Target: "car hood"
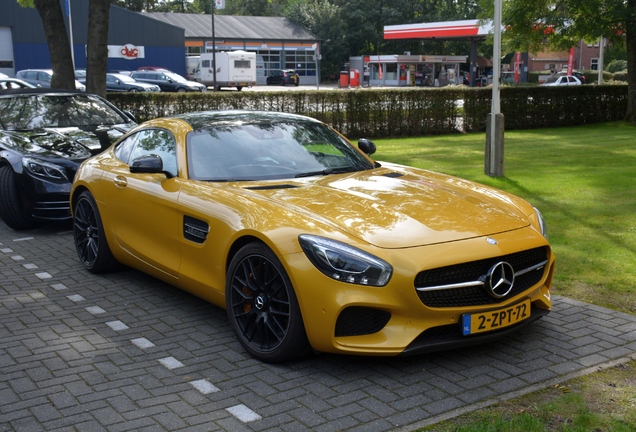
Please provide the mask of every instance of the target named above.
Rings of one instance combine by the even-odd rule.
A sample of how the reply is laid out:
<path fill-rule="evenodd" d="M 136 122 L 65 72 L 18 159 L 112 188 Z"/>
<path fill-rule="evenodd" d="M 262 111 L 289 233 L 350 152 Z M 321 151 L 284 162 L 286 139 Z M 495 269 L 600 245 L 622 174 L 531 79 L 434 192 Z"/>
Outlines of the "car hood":
<path fill-rule="evenodd" d="M 528 218 L 506 193 L 464 180 L 435 173 L 403 167 L 398 170 L 379 169 L 349 174 L 308 178 L 283 184 L 280 189 L 275 187 L 249 188 L 252 192 L 267 196 L 273 201 L 272 205 L 288 210 L 307 220 L 325 223 L 373 245 L 384 248 L 397 248 L 421 246 L 491 235 L 528 226 L 530 222 Z"/>
<path fill-rule="evenodd" d="M 108 147 L 135 125 L 132 123 L 107 126 L 101 126 L 87 130 L 76 127 L 44 128 L 28 131 L 2 131 L 3 138 L 1 139 L 3 146 L 25 155 L 47 158 L 64 158 L 77 161 L 81 161 L 102 151 Z"/>

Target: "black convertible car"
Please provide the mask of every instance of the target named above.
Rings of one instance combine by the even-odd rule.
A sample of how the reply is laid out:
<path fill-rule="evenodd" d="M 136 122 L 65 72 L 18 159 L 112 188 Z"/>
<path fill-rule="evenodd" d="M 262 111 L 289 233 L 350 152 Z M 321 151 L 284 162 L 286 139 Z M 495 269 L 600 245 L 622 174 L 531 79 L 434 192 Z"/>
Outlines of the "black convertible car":
<path fill-rule="evenodd" d="M 0 91 L 0 216 L 8 226 L 16 230 L 30 229 L 42 221 L 70 219 L 69 194 L 76 169 L 83 160 L 102 151 L 136 124 L 132 115 L 124 113 L 101 97 L 80 92 L 45 89 L 18 89 Z"/>

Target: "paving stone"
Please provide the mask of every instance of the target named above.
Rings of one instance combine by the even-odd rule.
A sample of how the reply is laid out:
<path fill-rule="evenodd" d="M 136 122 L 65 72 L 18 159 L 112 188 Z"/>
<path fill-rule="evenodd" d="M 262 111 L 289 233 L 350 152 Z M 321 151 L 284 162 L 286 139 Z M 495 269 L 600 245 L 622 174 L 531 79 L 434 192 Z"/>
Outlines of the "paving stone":
<path fill-rule="evenodd" d="M 264 364 L 247 355 L 236 341 L 223 310 L 131 269 L 100 275 L 89 274 L 78 262 L 69 225 L 60 231 L 55 225 L 34 230 L 32 238 L 13 243 L 9 229 L 0 225 L 0 329 L 0 401 L 0 431 L 6 424 L 10 430 L 137 431 L 173 430 L 186 431 L 290 431 L 305 430 L 326 431 L 347 430 L 386 431 L 402 427 L 413 430 L 433 416 L 441 415 L 536 385 L 548 384 L 563 374 L 585 370 L 636 354 L 636 317 L 554 295 L 554 309 L 548 316 L 504 339 L 486 345 L 404 358 L 355 357 L 331 355 L 312 356 L 287 364 Z M 225 410 L 239 405 L 261 417 L 245 423 Z M 172 359 L 173 370 L 161 365 L 161 359 Z M 23 264 L 30 263 L 38 268 L 26 269 Z M 12 251 L 2 255 L 2 248 Z"/>

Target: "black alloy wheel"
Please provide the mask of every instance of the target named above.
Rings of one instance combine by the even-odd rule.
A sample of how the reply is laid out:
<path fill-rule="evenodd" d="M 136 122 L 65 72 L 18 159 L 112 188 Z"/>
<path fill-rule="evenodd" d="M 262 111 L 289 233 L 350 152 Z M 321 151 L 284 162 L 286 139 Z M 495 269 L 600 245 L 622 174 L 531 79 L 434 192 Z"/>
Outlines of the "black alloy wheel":
<path fill-rule="evenodd" d="M 226 284 L 226 304 L 229 321 L 241 345 L 257 359 L 267 362 L 279 362 L 291 360 L 300 356 L 307 352 L 309 346 L 296 296 L 291 283 L 282 265 L 273 252 L 266 246 L 260 243 L 252 243 L 241 248 L 231 261 Z"/>
<path fill-rule="evenodd" d="M 116 268 L 117 262 L 109 248 L 105 235 L 101 219 L 97 205 L 91 193 L 87 191 L 83 191 L 76 200 L 74 207 L 74 239 L 77 253 L 80 260 L 87 270 L 96 274 L 110 271 Z"/>

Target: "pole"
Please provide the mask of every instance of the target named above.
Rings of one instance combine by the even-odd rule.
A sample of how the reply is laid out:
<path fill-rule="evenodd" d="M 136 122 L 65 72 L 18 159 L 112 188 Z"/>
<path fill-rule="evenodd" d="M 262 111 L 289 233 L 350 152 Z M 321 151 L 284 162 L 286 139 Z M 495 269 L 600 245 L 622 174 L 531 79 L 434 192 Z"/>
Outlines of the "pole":
<path fill-rule="evenodd" d="M 492 100 L 490 122 L 490 133 L 487 137 L 489 152 L 489 159 L 487 163 L 486 175 L 495 177 L 503 175 L 503 161 L 499 165 L 498 159 L 503 153 L 500 147 L 504 145 L 500 140 L 500 135 L 497 126 L 497 118 L 500 117 L 500 88 L 499 83 L 501 64 L 501 28 L 502 6 L 502 0 L 495 0 L 494 23 L 493 71 L 492 96 Z"/>
<path fill-rule="evenodd" d="M 216 58 L 216 54 L 215 31 L 215 18 L 216 0 L 211 0 L 211 8 L 212 30 L 212 42 L 213 64 L 213 91 L 217 91 L 217 77 L 216 70 L 217 72 Z"/>
<path fill-rule="evenodd" d="M 604 51 L 605 39 L 602 35 L 600 38 L 599 45 L 600 45 L 599 50 L 598 74 L 598 80 L 597 82 L 600 86 L 603 82 L 604 57 Z"/>
<path fill-rule="evenodd" d="M 67 13 L 68 17 L 69 27 L 69 38 L 71 55 L 73 70 L 75 70 L 74 52 L 73 31 L 72 23 L 71 4 L 70 5 L 71 0 L 66 0 Z"/>

